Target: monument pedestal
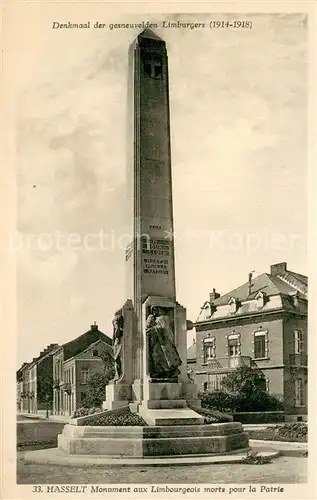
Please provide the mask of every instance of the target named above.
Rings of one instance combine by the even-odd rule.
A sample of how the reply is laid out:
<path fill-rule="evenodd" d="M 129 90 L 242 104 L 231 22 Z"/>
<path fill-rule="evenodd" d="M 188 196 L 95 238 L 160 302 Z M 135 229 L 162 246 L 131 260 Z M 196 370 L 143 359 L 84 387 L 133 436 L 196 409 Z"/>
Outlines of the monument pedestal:
<path fill-rule="evenodd" d="M 132 398 L 132 391 L 131 384 L 123 383 L 114 383 L 109 384 L 106 388 L 106 399 L 102 405 L 104 410 L 110 410 L 125 407 L 128 405 Z"/>
<path fill-rule="evenodd" d="M 159 457 L 163 456 L 170 457 L 192 455 L 220 455 L 248 449 L 248 436 L 243 430 L 241 423 L 236 422 L 206 425 L 182 425 L 180 418 L 178 421 L 179 425 L 166 425 L 166 419 L 163 426 L 132 427 L 108 427 L 65 425 L 63 431 L 58 437 L 58 448 L 72 455 L 100 455 L 111 458 L 118 457 Z"/>
<path fill-rule="evenodd" d="M 194 411 L 188 408 L 187 405 L 179 407 L 178 408 L 177 403 L 174 407 L 165 409 L 154 407 L 152 410 L 151 405 L 157 402 L 149 402 L 146 404 L 142 403 L 139 408 L 138 413 L 144 420 L 149 426 L 172 426 L 197 425 L 202 425 L 204 422 L 204 418 L 200 415 Z M 150 405 L 149 409 L 148 405 Z"/>

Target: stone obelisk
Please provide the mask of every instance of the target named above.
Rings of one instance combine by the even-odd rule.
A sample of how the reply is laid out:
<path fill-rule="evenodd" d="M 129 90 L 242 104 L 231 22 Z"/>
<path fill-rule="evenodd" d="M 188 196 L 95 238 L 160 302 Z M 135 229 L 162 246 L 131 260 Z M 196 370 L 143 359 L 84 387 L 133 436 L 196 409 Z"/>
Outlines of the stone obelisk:
<path fill-rule="evenodd" d="M 193 455 L 199 455 L 205 461 L 208 455 L 223 454 L 231 450 L 248 450 L 248 438 L 240 423 L 204 424 L 204 418 L 200 413 L 195 384 L 187 377 L 186 358 L 186 310 L 176 301 L 175 286 L 170 136 L 167 53 L 164 41 L 148 30 L 144 30 L 130 47 L 129 102 L 128 115 L 130 119 L 129 135 L 130 159 L 129 163 L 130 211 L 133 237 L 126 253 L 126 263 L 129 277 L 126 303 L 115 313 L 113 321 L 114 335 L 113 350 L 115 362 L 115 378 L 107 387 L 104 408 L 119 412 L 126 409 L 139 414 L 147 424 L 132 428 L 128 426 L 88 426 L 96 415 L 91 415 L 73 425 L 66 425 L 58 440 L 59 449 L 64 453 L 104 455 L 110 464 L 115 457 L 115 462 L 131 463 L 131 458 L 142 458 L 137 463 L 143 466 L 148 458 L 155 457 L 155 462 L 149 462 L 157 466 L 158 457 L 180 458 L 193 464 Z"/>
<path fill-rule="evenodd" d="M 187 408 L 187 403 L 196 401 L 196 385 L 187 377 L 186 354 L 186 338 L 187 334 L 186 311 L 176 300 L 172 186 L 168 62 L 166 43 L 151 30 L 145 29 L 129 48 L 128 107 L 128 195 L 132 240 L 126 250 L 127 282 L 127 302 L 122 309 L 123 330 L 122 335 L 122 375 L 106 393 L 112 403 L 106 402 L 107 407 L 117 407 L 124 404 L 124 397 L 133 403 L 132 407 L 141 414 L 149 424 L 157 424 L 157 411 L 164 409 L 180 411 L 184 423 L 201 419 L 198 415 Z M 178 418 L 174 411 L 173 418 Z"/>

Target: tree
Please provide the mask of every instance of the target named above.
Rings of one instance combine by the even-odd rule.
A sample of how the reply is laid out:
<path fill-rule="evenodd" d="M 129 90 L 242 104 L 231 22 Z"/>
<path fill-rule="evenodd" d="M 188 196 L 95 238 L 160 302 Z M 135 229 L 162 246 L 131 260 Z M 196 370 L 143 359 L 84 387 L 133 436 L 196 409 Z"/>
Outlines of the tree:
<path fill-rule="evenodd" d="M 104 351 L 99 355 L 102 359 L 103 363 L 103 371 L 95 373 L 90 376 L 87 381 L 87 394 L 84 403 L 85 407 L 100 407 L 105 398 L 105 387 L 114 376 L 114 362 L 113 358 L 110 354 Z"/>
<path fill-rule="evenodd" d="M 283 409 L 283 404 L 274 396 L 266 392 L 265 383 L 265 379 L 260 369 L 255 369 L 245 366 L 236 368 L 233 372 L 226 375 L 222 380 L 222 391 L 218 391 L 202 395 L 202 406 L 209 408 L 214 408 L 221 411 L 228 410 L 240 412 L 259 411 L 274 411 Z"/>
<path fill-rule="evenodd" d="M 103 366 L 104 372 L 103 372 L 107 381 L 106 380 L 106 385 L 107 385 L 109 381 L 113 379 L 115 374 L 114 365 L 114 360 L 111 354 L 106 351 L 101 351 L 100 356 L 103 362 Z"/>
<path fill-rule="evenodd" d="M 84 407 L 100 407 L 105 398 L 105 388 L 108 382 L 107 376 L 103 372 L 98 372 L 93 374 L 88 378 L 87 383 L 87 391 L 86 396 L 84 402 Z"/>
<path fill-rule="evenodd" d="M 41 361 L 38 365 L 38 374 L 37 401 L 38 405 L 45 405 L 46 411 L 46 418 L 48 418 L 49 412 L 49 408 L 52 408 L 53 400 L 53 377 L 52 356 L 49 356 Z"/>
<path fill-rule="evenodd" d="M 249 394 L 261 390 L 265 390 L 265 378 L 260 369 L 251 368 L 247 366 L 242 366 L 237 368 L 232 372 L 228 374 L 224 377 L 222 381 L 222 385 L 223 389 L 230 393 L 238 393 Z"/>

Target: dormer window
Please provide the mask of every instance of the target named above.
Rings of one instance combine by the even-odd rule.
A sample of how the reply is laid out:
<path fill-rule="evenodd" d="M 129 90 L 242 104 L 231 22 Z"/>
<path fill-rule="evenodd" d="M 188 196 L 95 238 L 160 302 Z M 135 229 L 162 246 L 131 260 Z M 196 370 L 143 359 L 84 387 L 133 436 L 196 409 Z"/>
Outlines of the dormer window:
<path fill-rule="evenodd" d="M 296 308 L 300 307 L 299 306 L 299 293 L 297 292 L 293 295 L 292 299 L 293 297 L 293 303 Z"/>
<path fill-rule="evenodd" d="M 204 310 L 204 315 L 206 319 L 211 317 L 211 309 L 210 304 L 209 302 L 205 302 L 205 303 L 202 308 L 203 312 Z"/>
<path fill-rule="evenodd" d="M 266 294 L 262 292 L 258 292 L 255 297 L 255 299 L 257 302 L 257 308 L 259 309 L 263 308 L 266 302 Z"/>
<path fill-rule="evenodd" d="M 233 297 L 231 297 L 228 303 L 228 304 L 230 307 L 230 313 L 234 314 L 235 313 L 236 313 L 239 307 L 239 304 L 237 300 Z"/>

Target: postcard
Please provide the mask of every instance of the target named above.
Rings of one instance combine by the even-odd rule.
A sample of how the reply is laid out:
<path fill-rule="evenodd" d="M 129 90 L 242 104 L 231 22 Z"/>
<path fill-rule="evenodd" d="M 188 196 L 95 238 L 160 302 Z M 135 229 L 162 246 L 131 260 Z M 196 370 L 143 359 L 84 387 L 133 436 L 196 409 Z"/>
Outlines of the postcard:
<path fill-rule="evenodd" d="M 3 181 L 2 240 L 4 248 L 1 309 L 4 334 L 2 392 L 2 497 L 7 499 L 111 497 L 138 498 L 313 498 L 316 491 L 313 464 L 315 380 L 313 359 L 316 321 L 314 308 L 316 223 L 314 149 L 316 78 L 316 7 L 311 2 L 119 3 L 78 1 L 66 2 L 3 2 Z"/>

